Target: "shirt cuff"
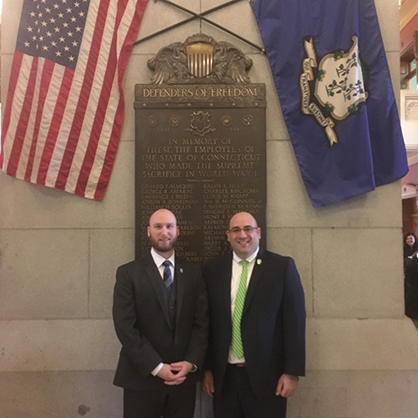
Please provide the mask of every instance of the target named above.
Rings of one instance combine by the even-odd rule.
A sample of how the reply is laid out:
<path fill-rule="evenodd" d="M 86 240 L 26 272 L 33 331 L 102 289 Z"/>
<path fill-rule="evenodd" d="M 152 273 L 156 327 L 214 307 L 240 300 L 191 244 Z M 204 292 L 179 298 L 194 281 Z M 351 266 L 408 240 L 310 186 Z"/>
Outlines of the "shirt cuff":
<path fill-rule="evenodd" d="M 192 369 L 189 371 L 192 373 L 196 372 L 198 369 L 197 364 L 196 366 L 193 362 L 192 365 Z"/>
<path fill-rule="evenodd" d="M 159 363 L 161 364 L 157 365 L 157 367 L 152 370 L 151 373 L 154 376 L 156 376 L 159 372 L 163 366 L 163 363 Z"/>

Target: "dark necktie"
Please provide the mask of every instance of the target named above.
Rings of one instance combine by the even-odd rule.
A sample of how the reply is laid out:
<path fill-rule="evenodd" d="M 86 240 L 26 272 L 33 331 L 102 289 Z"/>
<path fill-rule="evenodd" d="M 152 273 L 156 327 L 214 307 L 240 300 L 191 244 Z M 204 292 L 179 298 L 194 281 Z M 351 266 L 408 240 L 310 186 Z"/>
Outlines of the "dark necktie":
<path fill-rule="evenodd" d="M 162 264 L 165 266 L 163 275 L 164 283 L 168 292 L 169 294 L 170 292 L 172 287 L 173 281 L 173 279 L 170 267 L 172 266 L 172 265 L 171 261 L 167 260 L 165 260 Z"/>

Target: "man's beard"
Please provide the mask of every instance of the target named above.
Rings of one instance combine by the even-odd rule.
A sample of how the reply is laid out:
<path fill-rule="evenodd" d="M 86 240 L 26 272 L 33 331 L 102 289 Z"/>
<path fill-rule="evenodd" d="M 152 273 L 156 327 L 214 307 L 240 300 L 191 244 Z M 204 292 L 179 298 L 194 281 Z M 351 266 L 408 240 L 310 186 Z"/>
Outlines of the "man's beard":
<path fill-rule="evenodd" d="M 157 239 L 155 239 L 151 236 L 150 235 L 149 240 L 149 241 L 152 247 L 158 252 L 162 252 L 162 253 L 171 251 L 174 247 L 177 241 L 177 237 L 172 237 L 167 245 L 164 245 L 160 243 Z"/>

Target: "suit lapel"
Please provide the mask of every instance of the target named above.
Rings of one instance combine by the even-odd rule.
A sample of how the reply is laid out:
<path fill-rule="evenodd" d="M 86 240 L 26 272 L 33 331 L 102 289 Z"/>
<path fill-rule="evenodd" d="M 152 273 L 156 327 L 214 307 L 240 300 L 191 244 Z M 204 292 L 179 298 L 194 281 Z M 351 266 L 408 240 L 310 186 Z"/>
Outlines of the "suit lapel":
<path fill-rule="evenodd" d="M 225 261 L 220 270 L 219 275 L 222 287 L 221 292 L 224 296 L 224 301 L 227 311 L 229 321 L 232 317 L 231 310 L 231 289 L 232 267 L 232 251 L 226 258 L 225 256 Z"/>
<path fill-rule="evenodd" d="M 177 290 L 176 297 L 176 321 L 178 324 L 179 316 L 181 311 L 184 298 L 185 288 L 185 274 L 188 274 L 184 269 L 180 259 L 175 258 L 175 274 L 174 279 L 176 283 Z"/>
<path fill-rule="evenodd" d="M 255 292 L 257 287 L 262 278 L 263 271 L 264 271 L 267 263 L 266 263 L 263 249 L 260 248 L 259 252 L 256 257 L 255 262 L 250 281 L 246 295 L 243 311 L 243 315 L 250 304 Z"/>
<path fill-rule="evenodd" d="M 168 305 L 167 301 L 163 282 L 157 266 L 155 264 L 153 259 L 150 254 L 146 257 L 145 264 L 145 269 L 149 279 L 153 287 L 167 322 L 171 330 L 171 326 L 168 309 Z"/>

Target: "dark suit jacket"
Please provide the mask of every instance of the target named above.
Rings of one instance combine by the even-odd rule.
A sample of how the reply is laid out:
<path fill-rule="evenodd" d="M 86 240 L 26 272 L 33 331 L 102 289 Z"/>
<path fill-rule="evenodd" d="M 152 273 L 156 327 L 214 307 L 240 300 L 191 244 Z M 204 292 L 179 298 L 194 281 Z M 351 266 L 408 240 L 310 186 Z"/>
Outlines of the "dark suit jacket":
<path fill-rule="evenodd" d="M 157 267 L 150 254 L 142 258 L 119 267 L 117 271 L 114 293 L 113 316 L 116 332 L 122 347 L 114 381 L 115 385 L 134 390 L 146 390 L 166 387 L 161 378 L 152 376 L 151 371 L 160 363 L 169 363 L 187 360 L 201 368 L 204 359 L 207 342 L 208 321 L 206 288 L 198 265 L 178 258 L 175 259 L 174 290 L 176 294 L 176 324 L 174 330 L 170 323 L 165 287 Z M 199 373 L 189 373 L 184 384 L 194 384 L 199 378 Z"/>
<path fill-rule="evenodd" d="M 284 373 L 302 377 L 305 373 L 305 309 L 303 288 L 293 259 L 260 249 L 256 259 L 246 296 L 241 323 L 241 330 L 246 366 L 252 388 L 257 396 L 261 398 L 274 394 L 280 376 Z M 215 393 L 221 391 L 226 371 L 232 330 L 230 289 L 232 270 L 232 253 L 206 263 L 204 274 L 207 283 L 210 317 L 209 347 L 205 367 L 213 372 L 215 383 Z"/>

